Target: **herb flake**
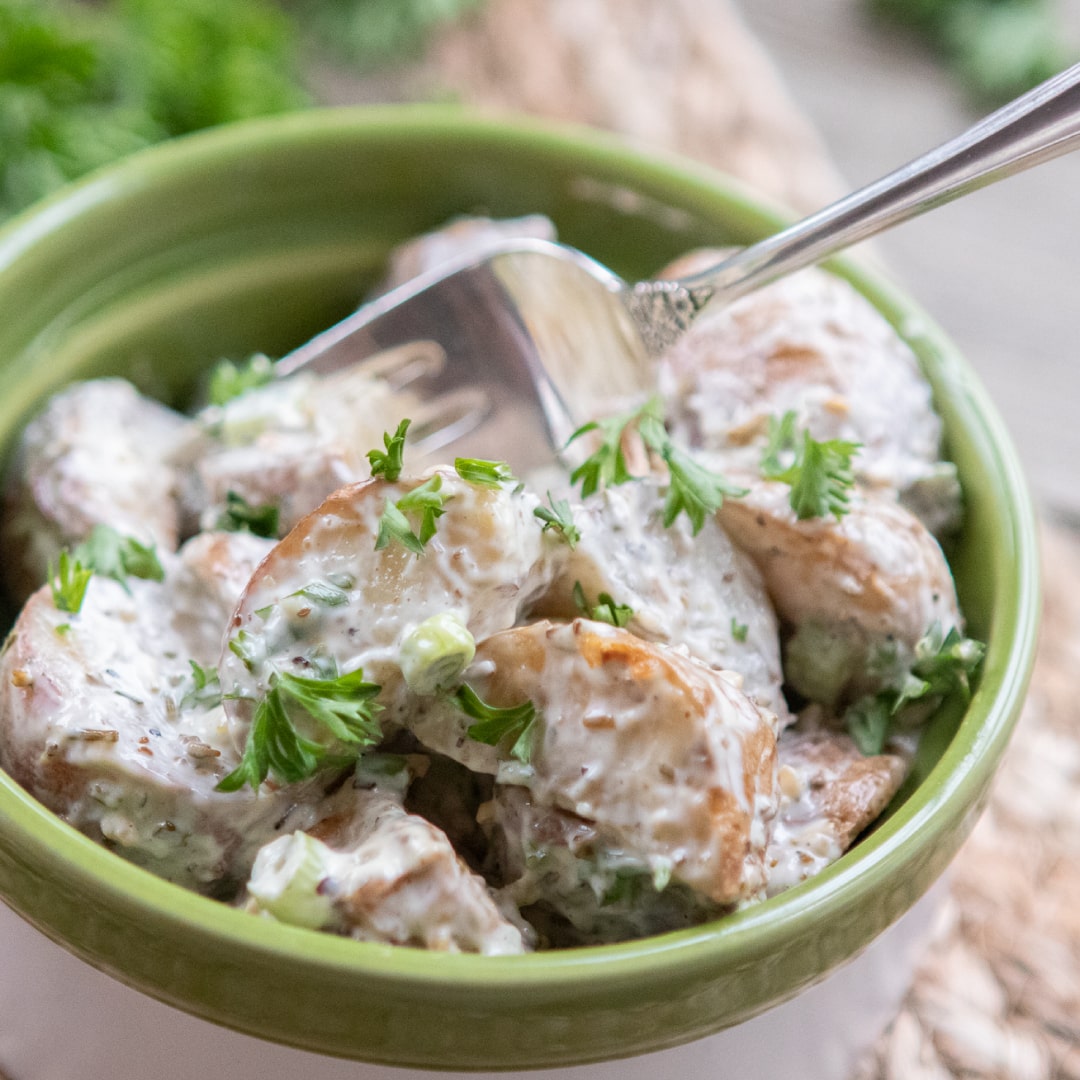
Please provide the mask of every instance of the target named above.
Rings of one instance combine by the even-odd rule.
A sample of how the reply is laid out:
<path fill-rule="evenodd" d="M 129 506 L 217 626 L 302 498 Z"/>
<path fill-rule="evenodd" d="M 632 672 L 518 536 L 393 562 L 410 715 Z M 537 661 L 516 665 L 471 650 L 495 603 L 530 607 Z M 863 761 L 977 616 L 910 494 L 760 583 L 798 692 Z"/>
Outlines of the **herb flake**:
<path fill-rule="evenodd" d="M 211 373 L 208 390 L 208 397 L 211 405 L 222 406 L 229 402 L 273 381 L 275 377 L 272 363 L 266 355 L 256 354 L 239 365 L 227 359 L 219 362 Z"/>
<path fill-rule="evenodd" d="M 104 524 L 94 526 L 86 540 L 74 549 L 73 556 L 77 562 L 100 576 L 111 578 L 127 588 L 127 577 L 133 577 L 157 581 L 164 580 L 164 571 L 153 545 L 147 545 Z"/>
<path fill-rule="evenodd" d="M 285 673 L 274 673 L 268 693 L 256 708 L 239 765 L 218 783 L 217 789 L 226 792 L 240 790 L 246 783 L 256 790 L 270 774 L 283 783 L 293 783 L 307 779 L 325 765 L 343 765 L 355 762 L 365 748 L 377 744 L 382 736 L 377 719 L 381 706 L 373 700 L 382 688 L 364 680 L 362 668 L 328 680 L 308 678 Z M 330 736 L 329 744 L 300 733 L 300 724 Z"/>
<path fill-rule="evenodd" d="M 859 443 L 837 439 L 818 442 L 806 429 L 799 440 L 794 411 L 787 411 L 780 420 L 770 417 L 768 441 L 760 465 L 763 478 L 788 484 L 791 490 L 789 502 L 799 520 L 832 516 L 839 520 L 847 512 L 855 482 L 852 459 L 861 447 Z"/>
<path fill-rule="evenodd" d="M 279 507 L 274 501 L 254 506 L 232 489 L 226 493 L 226 505 L 215 523 L 218 529 L 235 532 L 246 531 L 256 536 L 268 539 L 274 539 L 278 536 L 280 512 Z"/>
<path fill-rule="evenodd" d="M 372 449 L 366 455 L 370 464 L 370 473 L 372 477 L 380 476 L 388 482 L 397 481 L 402 471 L 405 439 L 411 420 L 407 418 L 401 420 L 394 434 L 387 432 L 383 433 L 384 450 Z"/>
<path fill-rule="evenodd" d="M 739 497 L 747 494 L 747 490 L 731 483 L 726 477 L 699 464 L 676 445 L 664 427 L 658 399 L 654 399 L 644 408 L 639 424 L 639 432 L 647 447 L 662 458 L 669 470 L 669 482 L 663 512 L 663 525 L 669 528 L 682 512 L 690 519 L 692 534 L 696 536 L 704 525 L 706 520 L 721 507 L 726 497 Z"/>
<path fill-rule="evenodd" d="M 928 704 L 935 705 L 949 695 L 959 694 L 966 703 L 971 697 L 971 679 L 985 657 L 985 645 L 977 640 L 964 637 L 955 626 L 946 633 L 936 621 L 915 646 L 914 659 L 909 669 L 885 689 L 857 701 L 846 710 L 844 718 L 848 731 L 864 755 L 881 754 L 893 726 L 903 722 L 905 711 Z"/>
<path fill-rule="evenodd" d="M 48 578 L 54 606 L 57 610 L 71 614 L 79 614 L 92 573 L 91 569 L 83 566 L 81 562 L 66 550 L 61 550 L 55 570 L 50 562 L 48 570 Z"/>
<path fill-rule="evenodd" d="M 194 660 L 189 660 L 191 686 L 180 700 L 180 708 L 197 707 L 208 710 L 220 704 L 222 700 L 222 693 L 217 668 L 212 666 L 204 668 Z"/>
<path fill-rule="evenodd" d="M 600 592 L 595 605 L 589 603 L 580 581 L 575 581 L 572 592 L 575 605 L 584 616 L 595 621 L 607 623 L 618 628 L 625 628 L 634 616 L 634 610 L 628 605 L 617 603 L 608 592 Z"/>
<path fill-rule="evenodd" d="M 295 597 L 299 596 L 322 606 L 333 607 L 349 604 L 349 597 L 347 591 L 328 581 L 313 581 L 289 595 Z"/>
<path fill-rule="evenodd" d="M 569 547 L 572 551 L 581 538 L 580 530 L 574 523 L 569 501 L 565 499 L 555 499 L 549 490 L 548 495 L 549 507 L 540 506 L 533 509 L 534 516 L 542 522 L 542 533 L 553 529 Z"/>
<path fill-rule="evenodd" d="M 517 482 L 507 462 L 457 457 L 454 463 L 455 470 L 461 479 L 473 485 L 497 488 L 504 484 Z"/>
<path fill-rule="evenodd" d="M 467 733 L 470 738 L 488 745 L 497 746 L 501 743 L 509 743 L 509 755 L 524 764 L 530 763 L 535 741 L 537 713 L 534 705 L 530 700 L 512 707 L 497 707 L 486 704 L 467 683 L 463 683 L 450 699 L 459 709 L 477 722 L 468 727 Z"/>
<path fill-rule="evenodd" d="M 581 483 L 581 497 L 586 498 L 601 488 L 623 484 L 634 478 L 628 469 L 623 448 L 623 441 L 627 429 L 638 422 L 643 411 L 639 409 L 603 419 L 591 421 L 578 428 L 566 442 L 567 447 L 580 438 L 593 431 L 600 432 L 600 446 L 571 472 L 571 484 Z"/>
<path fill-rule="evenodd" d="M 449 497 L 442 493 L 442 475 L 437 473 L 427 481 L 396 501 L 386 499 L 380 520 L 374 550 L 380 550 L 388 546 L 393 540 L 418 556 L 423 554 L 427 543 L 436 534 L 436 520 L 445 513 L 444 505 Z M 407 512 L 419 516 L 419 525 L 415 527 L 406 516 Z"/>

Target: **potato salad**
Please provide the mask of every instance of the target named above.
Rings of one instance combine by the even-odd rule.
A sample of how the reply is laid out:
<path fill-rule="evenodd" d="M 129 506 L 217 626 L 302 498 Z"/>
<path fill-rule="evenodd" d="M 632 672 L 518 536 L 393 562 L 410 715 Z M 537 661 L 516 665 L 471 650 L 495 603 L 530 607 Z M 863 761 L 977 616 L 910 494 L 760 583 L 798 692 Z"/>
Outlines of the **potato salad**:
<path fill-rule="evenodd" d="M 708 315 L 658 363 L 642 396 L 588 421 L 543 476 L 515 476 L 507 461 L 425 455 L 415 435 L 422 406 L 379 363 L 335 374 L 278 376 L 267 357 L 218 364 L 195 415 L 182 415 L 115 377 L 67 385 L 28 424 L 7 468 L 2 525 L 6 590 L 22 608 L 0 655 L 0 767 L 67 823 L 149 872 L 257 916 L 349 938 L 438 950 L 502 954 L 621 941 L 711 921 L 803 882 L 839 858 L 888 806 L 909 771 L 920 727 L 946 697 L 967 694 L 984 649 L 967 636 L 943 545 L 963 523 L 956 469 L 941 457 L 942 426 L 914 354 L 871 304 L 839 277 L 808 269 Z M 384 285 L 509 236 L 554 236 L 550 221 L 535 216 L 517 221 L 459 220 L 392 253 Z M 694 251 L 665 271 L 676 276 L 717 260 L 717 251 Z"/>

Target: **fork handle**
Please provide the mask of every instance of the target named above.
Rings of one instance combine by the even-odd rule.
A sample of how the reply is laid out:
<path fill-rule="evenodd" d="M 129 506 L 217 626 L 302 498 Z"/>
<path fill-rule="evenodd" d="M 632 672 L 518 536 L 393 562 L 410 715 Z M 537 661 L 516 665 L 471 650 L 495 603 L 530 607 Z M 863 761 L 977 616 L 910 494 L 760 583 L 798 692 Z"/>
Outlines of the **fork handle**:
<path fill-rule="evenodd" d="M 715 267 L 679 281 L 693 297 L 692 316 L 716 303 L 727 303 L 772 280 L 818 262 L 832 254 L 978 188 L 1068 152 L 1080 144 L 1080 67 L 1077 63 L 973 125 L 962 134 L 775 235 L 746 248 Z"/>

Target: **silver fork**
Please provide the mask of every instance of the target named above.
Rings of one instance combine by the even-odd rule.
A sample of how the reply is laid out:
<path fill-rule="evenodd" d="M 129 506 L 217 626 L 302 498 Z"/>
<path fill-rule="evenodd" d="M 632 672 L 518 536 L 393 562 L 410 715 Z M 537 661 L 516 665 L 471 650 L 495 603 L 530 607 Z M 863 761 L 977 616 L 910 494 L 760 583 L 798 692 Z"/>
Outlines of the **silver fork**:
<path fill-rule="evenodd" d="M 518 471 L 548 463 L 580 424 L 652 389 L 656 358 L 682 336 L 703 312 L 731 302 L 752 290 L 975 189 L 1072 150 L 1080 140 L 1080 65 L 1074 66 L 998 110 L 957 137 L 796 224 L 689 278 L 630 283 L 574 248 L 538 240 L 509 241 L 442 266 L 378 298 L 278 361 L 281 375 L 306 367 L 325 373 L 364 361 L 426 403 L 426 421 L 410 433 L 421 437 L 420 448 L 508 460 Z M 382 358 L 375 354 L 410 341 L 418 343 Z"/>

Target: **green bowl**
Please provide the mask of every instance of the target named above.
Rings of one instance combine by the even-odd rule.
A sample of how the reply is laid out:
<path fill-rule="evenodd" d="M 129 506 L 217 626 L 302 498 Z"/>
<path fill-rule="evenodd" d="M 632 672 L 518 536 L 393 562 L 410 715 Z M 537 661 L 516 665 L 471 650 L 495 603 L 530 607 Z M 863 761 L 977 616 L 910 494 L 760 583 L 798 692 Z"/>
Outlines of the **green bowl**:
<path fill-rule="evenodd" d="M 1039 600 L 1035 519 L 1008 435 L 966 363 L 927 317 L 899 291 L 848 264 L 838 266 L 911 341 L 932 381 L 969 502 L 966 529 L 952 557 L 971 632 L 990 643 L 981 678 L 970 704 L 941 712 L 924 737 L 914 776 L 879 827 L 818 878 L 714 924 L 625 944 L 511 957 L 434 954 L 347 940 L 259 920 L 161 881 L 80 836 L 0 773 L 0 896 L 32 924 L 91 964 L 163 1001 L 254 1035 L 321 1052 L 396 1065 L 504 1069 L 579 1063 L 658 1050 L 734 1025 L 800 992 L 852 957 L 905 912 L 942 872 L 973 825 L 1018 714 L 1033 661 Z M 284 352 L 347 312 L 392 245 L 463 211 L 505 216 L 541 211 L 555 220 L 561 236 L 629 277 L 644 276 L 690 246 L 748 242 L 777 228 L 782 216 L 726 178 L 678 160 L 642 154 L 596 132 L 483 120 L 452 107 L 316 111 L 216 130 L 144 152 L 43 202 L 0 232 L 0 437 L 6 446 L 42 398 L 72 378 L 120 372 L 167 401 L 185 403 L 205 368 L 221 356 Z"/>

